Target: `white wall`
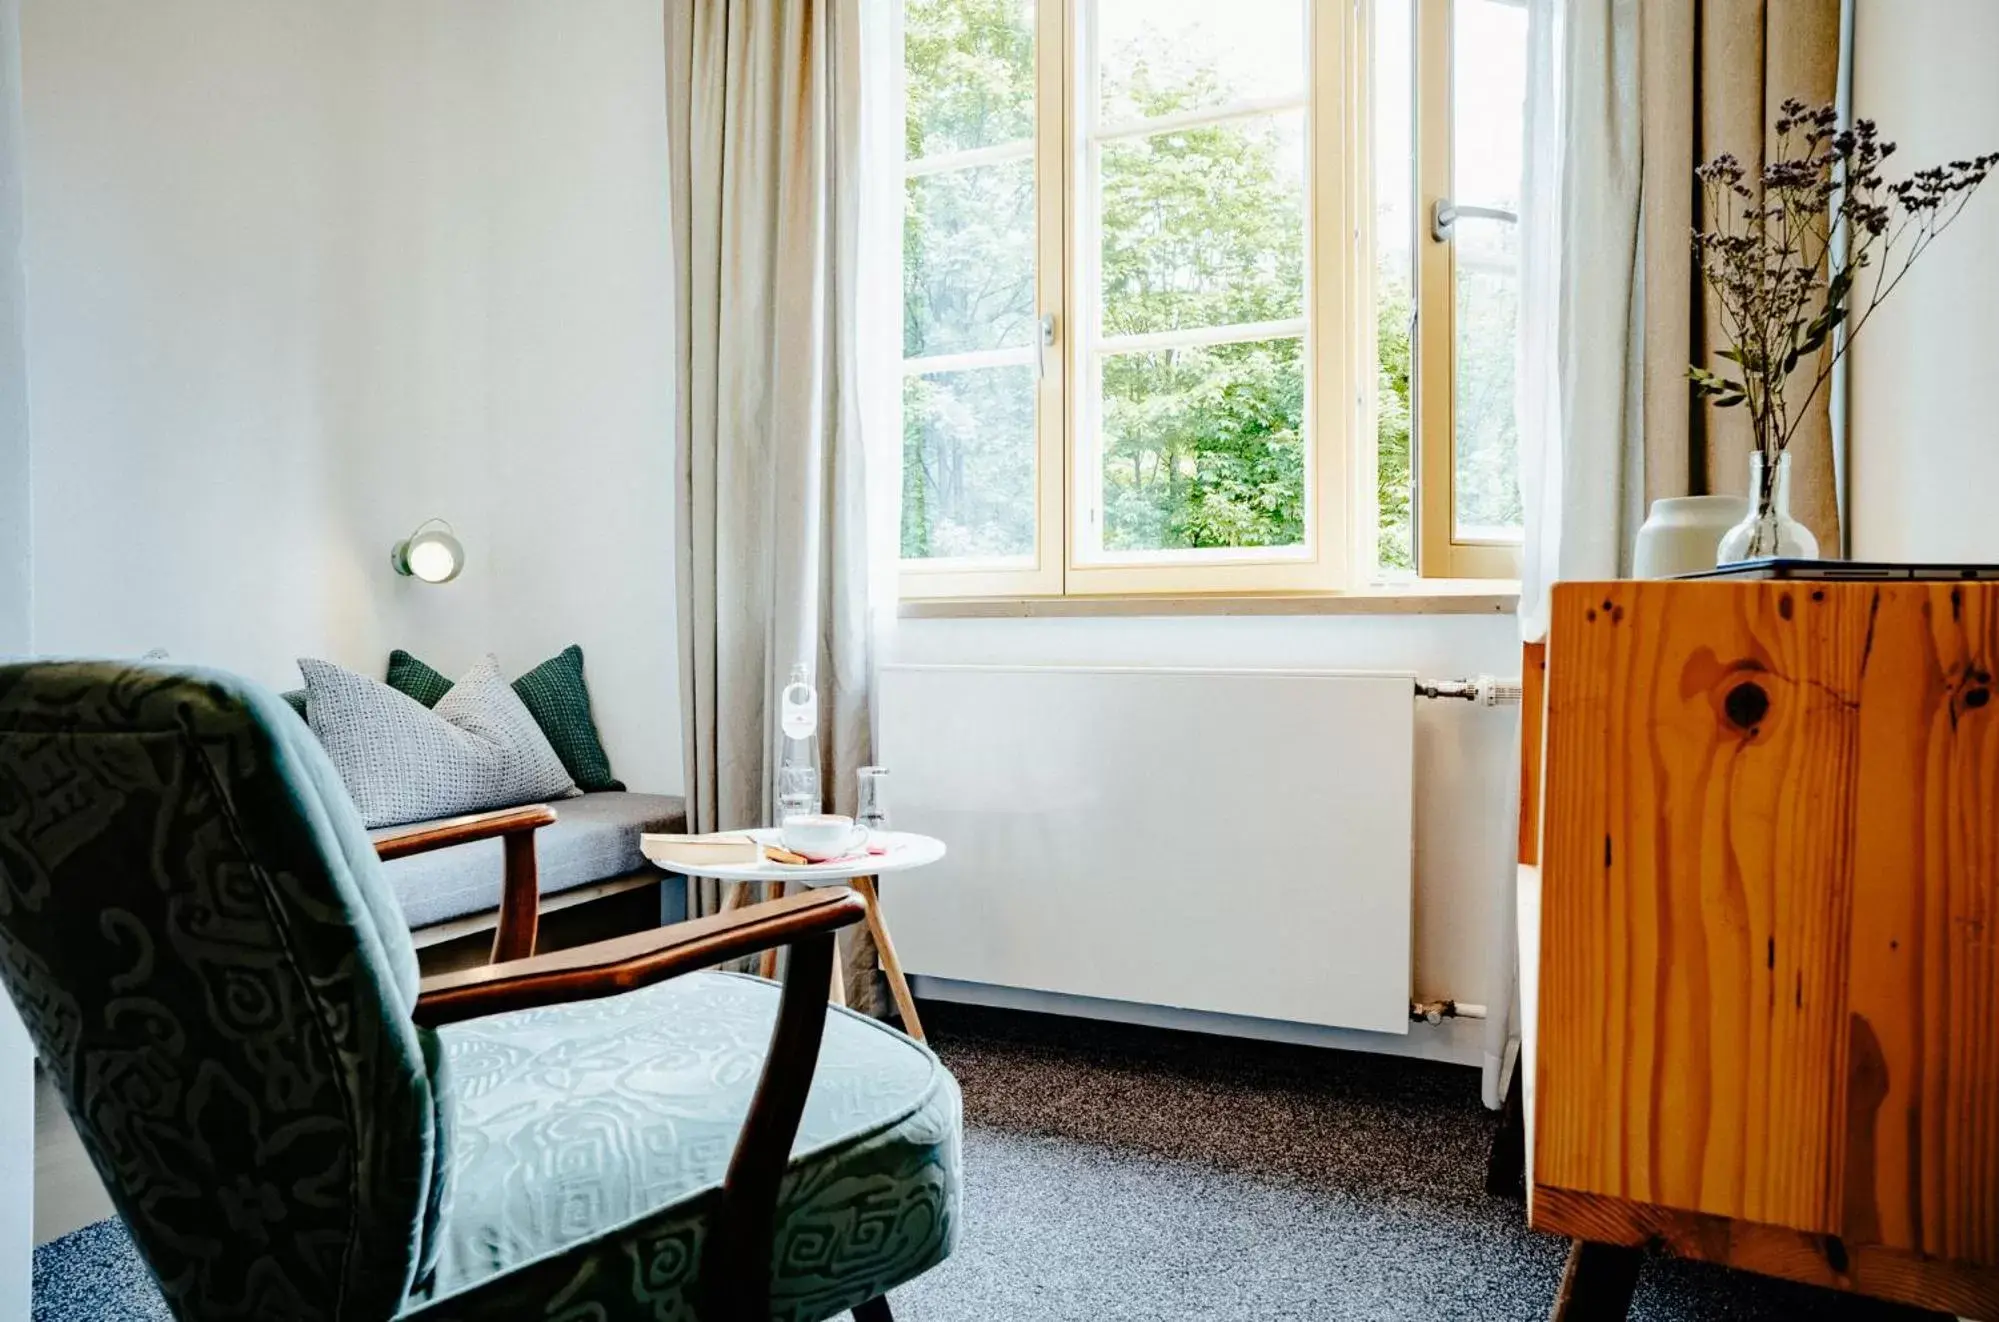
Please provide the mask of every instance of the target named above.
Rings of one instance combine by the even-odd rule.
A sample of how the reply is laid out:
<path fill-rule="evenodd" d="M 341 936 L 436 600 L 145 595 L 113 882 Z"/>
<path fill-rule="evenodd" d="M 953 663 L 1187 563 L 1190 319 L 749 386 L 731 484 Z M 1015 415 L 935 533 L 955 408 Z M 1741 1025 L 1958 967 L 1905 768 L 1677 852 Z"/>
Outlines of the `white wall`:
<path fill-rule="evenodd" d="M 20 241 L 21 226 L 19 13 L 17 0 L 0 0 L 0 655 L 31 651 L 31 587 L 29 558 L 29 441 Z M 25 1322 L 31 1312 L 34 1145 L 33 1049 L 9 998 L 0 994 L 0 1187 L 10 1192 L 0 1203 L 0 1322 Z"/>
<path fill-rule="evenodd" d="M 0 655 L 31 651 L 31 603 L 28 386 L 25 356 L 25 297 L 22 260 L 21 116 L 18 0 L 0 0 Z"/>
<path fill-rule="evenodd" d="M 1509 615 L 918 620 L 903 621 L 895 639 L 895 660 L 912 663 L 1053 664 L 1283 668 L 1408 669 L 1430 678 L 1469 677 L 1476 674 L 1518 675 L 1521 655 L 1516 619 Z M 1424 701 L 1417 706 L 1415 764 L 1415 990 L 1419 996 L 1485 1002 L 1495 982 L 1493 931 L 1499 915 L 1501 888 L 1511 877 L 1517 836 L 1517 713 L 1511 709 L 1485 710 L 1460 702 Z"/>
<path fill-rule="evenodd" d="M 367 0 L 277 6 L 257 0 L 24 0 L 29 358 L 35 408 L 35 644 L 40 651 L 135 653 L 155 646 L 293 688 L 296 655 L 321 654 L 378 673 L 389 647 L 404 646 L 451 673 L 490 649 L 516 674 L 573 640 L 584 645 L 596 711 L 617 772 L 636 788 L 676 790 L 681 780 L 673 643 L 671 335 L 661 7 L 653 0 Z M 469 550 L 465 575 L 440 589 L 393 576 L 388 546 L 433 513 L 451 520 Z"/>
<path fill-rule="evenodd" d="M 1999 561 L 1999 520 L 1992 511 L 1999 484 L 1999 180 L 1988 181 L 1956 225 L 1937 241 L 1856 343 L 1851 356 L 1850 447 L 1853 552 L 1856 558 Z M 1999 148 L 1999 82 L 1992 77 L 1991 54 L 1999 49 L 1999 5 L 1987 0 L 1857 0 L 1854 47 L 1855 112 L 1879 120 L 1885 136 L 1901 144 L 1890 174 Z"/>

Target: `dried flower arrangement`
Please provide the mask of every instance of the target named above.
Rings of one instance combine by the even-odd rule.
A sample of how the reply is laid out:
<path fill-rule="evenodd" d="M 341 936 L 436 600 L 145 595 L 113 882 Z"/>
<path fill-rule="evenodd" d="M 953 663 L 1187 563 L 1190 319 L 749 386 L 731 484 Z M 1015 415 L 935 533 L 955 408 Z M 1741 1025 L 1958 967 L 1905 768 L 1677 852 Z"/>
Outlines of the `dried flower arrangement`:
<path fill-rule="evenodd" d="M 1733 367 L 1688 369 L 1694 390 L 1718 407 L 1747 407 L 1757 453 L 1762 456 L 1759 489 L 1751 493 L 1753 520 L 1773 509 L 1781 458 L 1811 404 L 1860 330 L 1932 243 L 1956 218 L 1999 160 L 1998 152 L 1926 168 L 1890 184 L 1881 169 L 1896 149 L 1867 118 L 1840 129 L 1834 106 L 1811 107 L 1792 98 L 1780 108 L 1770 160 L 1753 179 L 1737 158 L 1725 154 L 1696 169 L 1712 229 L 1695 231 L 1692 246 L 1703 277 L 1715 296 L 1727 345 L 1716 354 Z M 1834 234 L 1845 231 L 1844 263 L 1833 266 Z M 1862 271 L 1879 266 L 1861 301 L 1856 292 Z M 1751 547 L 1751 555 L 1776 554 L 1775 543 Z"/>

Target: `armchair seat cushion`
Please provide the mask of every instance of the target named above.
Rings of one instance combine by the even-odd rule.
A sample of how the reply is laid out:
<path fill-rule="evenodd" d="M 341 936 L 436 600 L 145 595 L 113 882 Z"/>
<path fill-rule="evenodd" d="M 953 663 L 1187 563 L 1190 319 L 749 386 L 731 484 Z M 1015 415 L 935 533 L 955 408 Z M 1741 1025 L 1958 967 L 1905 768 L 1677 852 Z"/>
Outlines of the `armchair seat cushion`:
<path fill-rule="evenodd" d="M 643 832 L 684 830 L 684 801 L 677 796 L 601 791 L 555 802 L 558 822 L 535 833 L 540 892 L 544 897 L 648 868 L 639 843 Z M 500 904 L 504 875 L 503 849 L 497 838 L 391 860 L 382 867 L 412 929 L 494 909 Z"/>
<path fill-rule="evenodd" d="M 452 1184 L 440 1231 L 441 1255 L 429 1306 L 413 1300 L 411 1314 L 429 1319 L 562 1316 L 671 1322 L 696 1316 L 705 1233 L 763 1062 L 780 995 L 775 984 L 741 975 L 700 972 L 616 997 L 497 1016 L 441 1028 Z M 819 1062 L 780 1197 L 774 1260 L 774 1318 L 803 1322 L 833 1317 L 910 1279 L 948 1256 L 959 1225 L 960 1099 L 953 1079 L 927 1048 L 877 1022 L 835 1007 L 829 1011 Z"/>

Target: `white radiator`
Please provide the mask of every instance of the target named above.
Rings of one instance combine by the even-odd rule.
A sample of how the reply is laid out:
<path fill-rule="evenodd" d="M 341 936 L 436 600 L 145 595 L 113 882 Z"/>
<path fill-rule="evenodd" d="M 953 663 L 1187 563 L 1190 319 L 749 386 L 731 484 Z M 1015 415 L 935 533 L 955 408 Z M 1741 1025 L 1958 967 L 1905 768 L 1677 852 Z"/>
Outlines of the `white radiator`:
<path fill-rule="evenodd" d="M 1344 1028 L 1406 1033 L 1411 989 L 1413 677 L 1410 673 L 889 665 L 880 674 L 880 760 L 891 768 L 893 824 L 944 838 L 951 852 L 941 865 L 891 879 L 886 904 L 906 972 L 968 982 Z"/>

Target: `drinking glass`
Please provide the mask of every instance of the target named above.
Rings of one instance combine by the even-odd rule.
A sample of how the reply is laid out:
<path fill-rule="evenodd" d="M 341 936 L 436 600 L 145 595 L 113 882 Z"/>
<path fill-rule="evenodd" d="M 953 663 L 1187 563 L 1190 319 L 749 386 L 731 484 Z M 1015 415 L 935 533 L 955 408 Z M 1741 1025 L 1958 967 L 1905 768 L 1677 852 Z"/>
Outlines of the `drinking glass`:
<path fill-rule="evenodd" d="M 857 770 L 857 796 L 856 823 L 874 831 L 885 831 L 890 828 L 886 804 L 886 788 L 888 768 L 880 766 L 864 766 Z"/>

